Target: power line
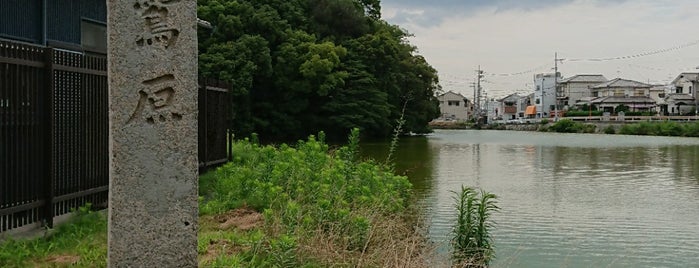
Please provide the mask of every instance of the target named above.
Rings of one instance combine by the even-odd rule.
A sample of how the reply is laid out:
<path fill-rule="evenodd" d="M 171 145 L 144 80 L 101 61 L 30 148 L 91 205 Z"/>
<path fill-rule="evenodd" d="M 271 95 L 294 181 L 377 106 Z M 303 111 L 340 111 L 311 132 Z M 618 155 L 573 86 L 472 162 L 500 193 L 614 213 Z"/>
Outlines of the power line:
<path fill-rule="evenodd" d="M 684 44 L 677 46 L 663 49 L 631 55 L 614 57 L 602 58 L 587 58 L 567 59 L 566 61 L 574 62 L 579 61 L 585 61 L 600 62 L 607 61 L 622 60 L 638 58 L 665 53 L 682 49 L 693 46 L 699 45 L 699 40 L 695 40 L 695 41 Z"/>
<path fill-rule="evenodd" d="M 523 71 L 512 73 L 493 73 L 493 75 L 500 76 L 515 76 L 533 73 L 550 67 L 551 66 L 547 63 L 548 64 L 543 64 L 539 66 Z"/>
<path fill-rule="evenodd" d="M 586 61 L 591 62 L 599 62 L 619 60 L 632 59 L 649 56 L 675 51 L 694 46 L 699 45 L 699 39 L 691 42 L 676 46 L 668 48 L 631 55 L 626 56 L 622 56 L 602 58 L 579 58 L 563 59 L 559 59 L 562 63 L 563 61 L 570 62 L 582 62 Z M 546 69 L 551 67 L 550 63 L 546 63 L 532 68 L 527 70 L 518 72 L 510 73 L 489 73 L 497 76 L 515 76 L 527 74 L 532 73 Z"/>

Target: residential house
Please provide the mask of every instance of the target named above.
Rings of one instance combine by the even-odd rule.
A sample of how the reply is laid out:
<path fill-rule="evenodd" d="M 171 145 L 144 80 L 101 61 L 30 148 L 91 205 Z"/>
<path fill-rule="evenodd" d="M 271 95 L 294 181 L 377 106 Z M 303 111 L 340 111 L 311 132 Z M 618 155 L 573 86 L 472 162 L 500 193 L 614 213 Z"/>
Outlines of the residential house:
<path fill-rule="evenodd" d="M 585 102 L 579 103 L 581 99 L 592 96 L 592 92 L 591 88 L 597 85 L 604 83 L 608 81 L 602 74 L 580 74 L 559 81 L 558 86 L 558 94 L 557 92 L 559 106 L 566 110 L 570 107 L 574 107 L 576 105 L 581 105 Z"/>
<path fill-rule="evenodd" d="M 681 73 L 678 77 L 674 79 L 671 83 L 674 87 L 674 93 L 679 94 L 688 94 L 696 98 L 697 96 L 697 89 L 699 86 L 699 72 L 684 72 L 686 73 Z"/>
<path fill-rule="evenodd" d="M 507 96 L 503 98 L 498 100 L 500 108 L 500 112 L 502 119 L 506 120 L 515 119 L 517 118 L 519 113 L 518 104 L 522 97 L 519 94 L 515 93 Z"/>
<path fill-rule="evenodd" d="M 534 93 L 528 94 L 530 95 L 520 97 L 520 98 L 517 103 L 517 112 L 518 110 L 517 118 L 534 118 L 536 115 L 536 106 L 533 105 L 534 101 Z"/>
<path fill-rule="evenodd" d="M 665 99 L 667 106 L 666 114 L 675 115 L 682 115 L 691 114 L 693 111 L 696 115 L 697 99 L 698 95 L 697 90 L 699 86 L 699 73 L 691 72 L 693 73 L 687 72 L 681 74 L 671 82 L 673 88 L 671 92 Z"/>
<path fill-rule="evenodd" d="M 665 85 L 653 85 L 649 91 L 649 97 L 655 101 L 657 105 L 654 111 L 660 115 L 664 115 L 667 114 L 667 108 L 668 106 L 666 102 L 666 98 L 668 95 L 669 87 Z"/>
<path fill-rule="evenodd" d="M 695 98 L 688 94 L 676 93 L 669 93 L 666 97 L 664 102 L 666 106 L 664 107 L 663 112 L 664 115 L 695 115 L 695 109 L 696 105 L 695 102 Z"/>
<path fill-rule="evenodd" d="M 537 74 L 534 76 L 535 94 L 534 106 L 536 107 L 536 118 L 543 118 L 550 117 L 551 113 L 555 108 L 556 100 L 556 91 L 555 87 L 556 79 L 561 80 L 560 73 L 552 74 L 554 73 L 549 73 L 545 74 Z"/>
<path fill-rule="evenodd" d="M 438 96 L 440 112 L 441 114 L 438 120 L 457 120 L 461 121 L 469 119 L 471 113 L 473 108 L 470 101 L 467 98 L 460 94 L 452 91 L 449 91 Z"/>
<path fill-rule="evenodd" d="M 636 81 L 618 78 L 616 78 L 605 83 L 592 87 L 592 93 L 593 97 L 598 97 L 591 101 L 592 104 L 598 107 L 598 109 L 613 113 L 619 105 L 623 105 L 629 107 L 631 111 L 653 111 L 657 105 L 656 101 L 650 98 L 650 90 L 653 86 L 648 84 Z"/>

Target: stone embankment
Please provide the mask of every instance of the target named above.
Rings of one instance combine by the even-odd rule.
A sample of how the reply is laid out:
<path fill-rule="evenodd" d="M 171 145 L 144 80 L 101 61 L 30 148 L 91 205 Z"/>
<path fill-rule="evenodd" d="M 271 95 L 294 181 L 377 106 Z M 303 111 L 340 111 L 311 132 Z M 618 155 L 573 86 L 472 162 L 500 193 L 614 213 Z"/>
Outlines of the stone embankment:
<path fill-rule="evenodd" d="M 540 124 L 510 124 L 506 125 L 501 125 L 504 126 L 504 130 L 523 131 L 538 131 L 539 129 L 542 125 Z M 494 128 L 497 129 L 503 129 L 501 128 Z"/>

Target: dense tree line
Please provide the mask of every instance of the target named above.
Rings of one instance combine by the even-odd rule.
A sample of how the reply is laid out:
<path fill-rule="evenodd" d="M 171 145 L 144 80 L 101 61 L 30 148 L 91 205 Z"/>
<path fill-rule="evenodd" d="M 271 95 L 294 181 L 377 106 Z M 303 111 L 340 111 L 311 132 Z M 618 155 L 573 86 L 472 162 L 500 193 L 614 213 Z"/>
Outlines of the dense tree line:
<path fill-rule="evenodd" d="M 262 139 L 273 141 L 297 139 L 322 130 L 330 137 L 344 137 L 353 127 L 361 128 L 363 134 L 374 137 L 386 137 L 390 134 L 401 114 L 405 110 L 404 132 L 425 133 L 429 131 L 426 123 L 440 114 L 434 92 L 439 89 L 437 73 L 407 40 L 407 32 L 380 19 L 380 0 L 198 0 L 198 16 L 212 24 L 213 29 L 199 32 L 199 67 L 202 75 L 230 82 L 232 86 L 233 116 L 233 127 L 238 138 L 256 131 Z"/>

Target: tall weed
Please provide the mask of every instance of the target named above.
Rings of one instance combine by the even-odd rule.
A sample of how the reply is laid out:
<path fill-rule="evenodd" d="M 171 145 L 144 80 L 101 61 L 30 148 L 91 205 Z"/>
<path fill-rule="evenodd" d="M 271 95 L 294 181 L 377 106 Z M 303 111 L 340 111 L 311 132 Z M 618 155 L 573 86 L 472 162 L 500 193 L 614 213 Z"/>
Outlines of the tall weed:
<path fill-rule="evenodd" d="M 455 209 L 457 213 L 456 222 L 452 229 L 452 259 L 456 267 L 482 267 L 487 266 L 494 256 L 494 250 L 493 243 L 490 231 L 494 226 L 494 222 L 491 214 L 499 210 L 495 195 L 484 191 L 477 191 L 473 188 L 462 186 L 461 192 L 454 192 Z"/>
<path fill-rule="evenodd" d="M 256 254 L 255 262 L 261 259 L 274 263 L 281 261 L 273 258 L 281 258 L 290 265 L 303 263 L 304 256 L 297 256 L 298 244 L 294 241 L 306 237 L 320 236 L 333 239 L 333 243 L 344 245 L 343 250 L 361 255 L 371 243 L 376 217 L 370 217 L 360 211 L 376 211 L 383 215 L 400 214 L 405 211 L 411 187 L 406 177 L 394 175 L 390 168 L 374 161 L 360 161 L 358 156 L 359 140 L 359 131 L 355 128 L 348 137 L 348 145 L 331 152 L 325 143 L 323 133 L 298 142 L 295 146 L 263 146 L 249 140 L 236 141 L 233 145 L 234 154 L 233 161 L 200 178 L 200 214 L 205 215 L 217 214 L 243 206 L 264 212 L 266 241 L 263 247 L 269 251 Z M 226 260 L 216 260 L 219 264 Z"/>

